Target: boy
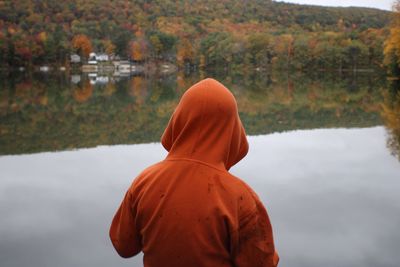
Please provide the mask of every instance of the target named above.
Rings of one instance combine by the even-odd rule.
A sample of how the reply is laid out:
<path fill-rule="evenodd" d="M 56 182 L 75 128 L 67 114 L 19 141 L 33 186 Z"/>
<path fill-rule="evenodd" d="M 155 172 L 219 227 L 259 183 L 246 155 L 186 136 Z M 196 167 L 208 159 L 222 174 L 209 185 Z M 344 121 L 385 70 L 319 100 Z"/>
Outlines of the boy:
<path fill-rule="evenodd" d="M 245 132 L 239 117 L 235 98 L 230 91 L 214 79 L 205 79 L 194 85 L 184 93 L 168 124 L 162 137 L 162 144 L 169 153 L 166 159 L 146 169 L 134 180 L 114 218 L 110 230 L 110 238 L 117 252 L 123 257 L 131 257 L 143 250 L 145 267 L 234 267 L 276 267 L 279 259 L 275 250 L 271 226 L 266 210 L 253 190 L 241 180 L 228 172 L 230 168 L 242 159 L 248 153 L 248 144 Z"/>

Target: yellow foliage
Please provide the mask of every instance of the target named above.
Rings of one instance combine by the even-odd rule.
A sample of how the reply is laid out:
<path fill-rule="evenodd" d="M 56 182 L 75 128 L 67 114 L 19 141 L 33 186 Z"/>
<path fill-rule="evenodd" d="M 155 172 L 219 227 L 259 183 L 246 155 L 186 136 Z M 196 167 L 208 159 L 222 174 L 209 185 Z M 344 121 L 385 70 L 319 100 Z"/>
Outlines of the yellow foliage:
<path fill-rule="evenodd" d="M 289 57 L 292 54 L 293 50 L 293 46 L 294 38 L 292 34 L 284 34 L 275 39 L 275 50 L 279 53 L 287 53 Z"/>
<path fill-rule="evenodd" d="M 129 90 L 129 94 L 135 98 L 135 106 L 136 108 L 141 106 L 145 103 L 147 95 L 146 85 L 144 80 L 143 77 L 139 76 L 134 76 L 131 81 Z"/>
<path fill-rule="evenodd" d="M 384 92 L 384 102 L 382 106 L 381 115 L 383 119 L 389 134 L 387 144 L 393 155 L 397 157 L 400 161 L 400 92 L 394 98 L 390 96 L 388 92 Z"/>
<path fill-rule="evenodd" d="M 160 16 L 162 17 L 157 18 L 156 25 L 157 28 L 162 32 L 173 35 L 178 35 L 180 32 L 182 28 L 182 23 L 181 19 L 174 17 L 170 18 L 164 17 Z"/>
<path fill-rule="evenodd" d="M 109 55 L 114 54 L 116 46 L 113 44 L 111 40 L 104 40 L 103 43 L 105 50 L 105 52 Z"/>
<path fill-rule="evenodd" d="M 153 35 L 153 36 L 150 37 L 150 41 L 156 53 L 157 54 L 158 54 L 162 51 L 163 47 L 162 43 L 161 42 L 158 37 Z"/>
<path fill-rule="evenodd" d="M 385 54 L 384 62 L 387 66 L 393 63 L 397 64 L 398 67 L 400 67 L 400 0 L 397 0 L 394 5 L 394 10 L 395 12 L 390 30 L 390 34 L 384 45 L 384 56 Z"/>
<path fill-rule="evenodd" d="M 38 103 L 43 106 L 47 106 L 48 104 L 48 96 L 46 95 L 42 95 L 44 96 L 40 96 L 38 99 Z"/>
<path fill-rule="evenodd" d="M 191 41 L 185 38 L 180 43 L 177 50 L 177 59 L 178 65 L 183 66 L 185 62 L 186 61 L 193 62 L 195 53 L 194 48 Z"/>
<path fill-rule="evenodd" d="M 385 122 L 385 125 L 389 128 L 398 131 L 400 134 L 400 93 L 398 93 L 396 97 L 397 98 L 392 101 L 389 97 L 387 92 L 385 96 L 384 95 L 385 100 L 384 104 L 382 106 L 382 112 L 381 114 Z"/>
<path fill-rule="evenodd" d="M 390 34 L 388 39 L 386 40 L 384 49 L 385 59 L 385 64 L 390 64 L 393 55 L 395 55 L 397 59 L 397 62 L 400 66 L 400 24 L 399 27 L 394 27 L 390 29 Z"/>
<path fill-rule="evenodd" d="M 138 41 L 134 41 L 130 43 L 129 52 L 131 59 L 135 60 L 136 61 L 140 61 L 144 60 L 144 52 L 139 42 Z"/>
<path fill-rule="evenodd" d="M 40 32 L 38 35 L 38 37 L 39 41 L 43 43 L 46 42 L 47 38 L 47 33 L 45 32 Z"/>

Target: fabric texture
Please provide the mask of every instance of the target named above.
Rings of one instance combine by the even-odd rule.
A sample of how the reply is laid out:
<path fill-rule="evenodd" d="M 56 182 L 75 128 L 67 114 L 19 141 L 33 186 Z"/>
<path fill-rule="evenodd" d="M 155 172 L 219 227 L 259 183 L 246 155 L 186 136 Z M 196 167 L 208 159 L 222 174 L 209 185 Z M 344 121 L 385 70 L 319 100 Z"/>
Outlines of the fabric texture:
<path fill-rule="evenodd" d="M 169 122 L 162 137 L 162 144 L 169 153 L 164 160 L 146 169 L 134 179 L 113 219 L 110 230 L 110 238 L 117 252 L 123 257 L 131 257 L 143 250 L 145 267 L 178 267 L 182 266 L 199 267 L 234 267 L 270 267 L 277 266 L 279 258 L 275 250 L 271 224 L 265 208 L 256 194 L 245 182 L 229 173 L 229 169 L 243 158 L 248 153 L 248 144 L 245 132 L 239 117 L 235 98 L 230 91 L 217 81 L 209 78 L 196 83 L 184 93 Z"/>

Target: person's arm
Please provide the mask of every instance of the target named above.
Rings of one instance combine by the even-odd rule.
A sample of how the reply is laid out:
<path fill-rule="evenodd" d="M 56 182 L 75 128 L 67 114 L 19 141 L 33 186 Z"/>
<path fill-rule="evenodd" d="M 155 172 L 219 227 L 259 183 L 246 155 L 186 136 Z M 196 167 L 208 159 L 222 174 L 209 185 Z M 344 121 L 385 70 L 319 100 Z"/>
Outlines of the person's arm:
<path fill-rule="evenodd" d="M 132 208 L 133 204 L 131 193 L 128 191 L 125 196 L 118 210 L 113 219 L 109 232 L 110 238 L 114 247 L 118 253 L 121 257 L 126 258 L 132 257 L 138 254 L 142 250 L 140 233 L 137 228 L 135 221 L 135 210 L 137 209 Z"/>
<path fill-rule="evenodd" d="M 271 224 L 267 212 L 265 208 L 256 195 L 253 192 L 253 198 L 256 203 L 256 209 L 242 218 L 239 226 L 237 239 L 238 239 L 234 254 L 234 263 L 236 267 L 276 267 L 279 261 L 279 257 L 275 249 Z"/>

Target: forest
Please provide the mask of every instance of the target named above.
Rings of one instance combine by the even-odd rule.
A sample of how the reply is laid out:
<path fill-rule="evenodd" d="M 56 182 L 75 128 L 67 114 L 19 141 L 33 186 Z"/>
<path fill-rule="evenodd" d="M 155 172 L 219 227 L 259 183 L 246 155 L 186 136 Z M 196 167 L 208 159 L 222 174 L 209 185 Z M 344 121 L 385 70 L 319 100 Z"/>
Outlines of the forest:
<path fill-rule="evenodd" d="M 321 127 L 368 127 L 384 123 L 388 131 L 388 147 L 400 160 L 400 0 L 396 1 L 393 12 L 364 8 L 333 8 L 290 4 L 256 0 L 240 1 L 227 0 L 173 1 L 74 0 L 65 2 L 23 0 L 19 1 L 0 1 L 0 73 L 4 78 L 0 79 L 0 128 L 2 153 L 32 152 L 94 146 L 98 144 L 138 143 L 156 141 L 168 119 L 168 115 L 183 91 L 206 74 L 218 77 L 231 88 L 238 99 L 239 110 L 249 134 L 266 134 L 265 122 L 270 132 Z M 69 56 L 74 52 L 86 58 L 91 51 L 113 54 L 140 64 L 156 64 L 166 62 L 179 66 L 180 70 L 172 75 L 155 79 L 139 76 L 95 86 L 84 75 L 78 84 L 67 78 L 70 73 L 55 72 L 48 76 L 38 76 L 38 72 L 24 72 L 17 76 L 3 74 L 22 66 L 31 69 L 40 65 L 69 66 Z M 303 77 L 291 76 L 294 72 L 280 71 L 288 69 L 310 71 L 307 75 L 318 75 L 318 79 L 310 81 Z M 371 69 L 386 69 L 392 89 L 387 90 L 385 75 L 376 75 L 384 80 L 375 81 Z M 353 81 L 346 83 L 344 77 L 362 75 L 367 83 L 357 87 Z M 313 70 L 343 70 L 343 72 L 322 72 Z M 57 136 L 62 136 L 63 141 L 55 141 Z"/>
<path fill-rule="evenodd" d="M 265 69 L 330 70 L 349 70 L 379 68 L 383 66 L 384 58 L 384 43 L 389 34 L 391 12 L 367 8 L 337 8 L 301 5 L 255 0 L 242 1 L 226 0 L 193 0 L 187 1 L 157 0 L 153 1 L 145 0 L 130 1 L 122 0 L 87 0 L 53 1 L 22 0 L 20 1 L 0 1 L 0 68 L 6 70 L 22 66 L 29 67 L 45 65 L 69 66 L 69 56 L 73 53 L 78 53 L 85 60 L 92 51 L 116 55 L 138 63 L 155 62 L 169 62 L 185 69 L 210 69 L 222 67 L 227 70 Z"/>

